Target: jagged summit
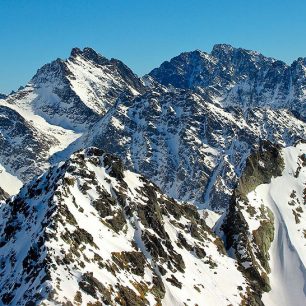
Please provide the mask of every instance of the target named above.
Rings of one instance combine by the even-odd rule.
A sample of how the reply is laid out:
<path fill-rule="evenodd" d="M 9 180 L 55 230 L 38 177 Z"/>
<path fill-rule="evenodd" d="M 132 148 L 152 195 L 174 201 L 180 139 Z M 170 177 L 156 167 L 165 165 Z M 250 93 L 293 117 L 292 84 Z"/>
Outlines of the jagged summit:
<path fill-rule="evenodd" d="M 220 44 L 215 44 L 212 49 L 211 53 L 215 53 L 220 51 L 231 52 L 235 49 L 238 49 L 229 44 L 223 43 L 218 43 Z"/>
<path fill-rule="evenodd" d="M 8 96 L 5 94 L 0 93 L 0 99 L 4 99 Z"/>
<path fill-rule="evenodd" d="M 64 128 L 80 131 L 89 126 L 108 110 L 122 94 L 134 96 L 144 91 L 144 86 L 139 78 L 125 65 L 121 61 L 114 59 L 107 59 L 92 49 L 87 47 L 82 50 L 78 48 L 72 48 L 71 55 L 67 60 L 57 59 L 45 65 L 39 69 L 28 85 L 32 87 L 31 97 L 29 97 L 29 88 L 25 91 L 21 89 L 9 97 L 9 102 L 13 104 L 25 104 L 25 97 L 29 108 L 35 113 L 44 117 L 49 123 L 59 125 Z"/>
<path fill-rule="evenodd" d="M 208 96 L 222 107 L 235 106 L 239 106 L 245 108 L 260 107 L 279 108 L 285 108 L 290 110 L 298 117 L 305 121 L 306 98 L 302 83 L 306 85 L 306 66 L 303 58 L 293 62 L 290 66 L 283 62 L 263 55 L 257 52 L 239 48 L 235 48 L 230 45 L 224 44 L 218 44 L 213 47 L 211 54 L 199 51 L 185 52 L 161 64 L 161 66 L 152 70 L 149 75 L 162 84 L 167 86 L 171 85 L 175 87 L 189 89 L 196 91 L 204 96 Z"/>
<path fill-rule="evenodd" d="M 65 62 L 63 59 L 57 58 L 57 59 L 51 62 L 44 65 L 40 68 L 38 69 L 36 73 L 30 81 L 30 84 L 36 87 L 38 87 L 45 83 L 50 82 L 54 82 L 62 80 L 68 72 L 65 66 Z"/>
<path fill-rule="evenodd" d="M 280 129 L 284 132 L 283 137 L 277 136 L 278 141 L 282 138 L 286 138 L 286 144 L 291 143 L 291 139 L 295 139 L 297 130 L 303 138 L 302 125 L 286 112 L 292 111 L 295 117 L 303 120 L 306 112 L 304 87 L 306 83 L 305 72 L 305 60 L 299 59 L 290 67 L 279 61 L 274 61 L 253 52 L 223 44 L 215 46 L 211 54 L 198 50 L 183 53 L 152 71 L 149 76 L 140 79 L 121 61 L 114 59 L 107 59 L 90 48 L 73 48 L 71 57 L 66 60 L 59 59 L 42 67 L 28 85 L 1 101 L 1 105 L 11 108 L 25 118 L 26 123 L 36 129 L 38 133 L 32 133 L 33 137 L 39 138 L 37 142 L 43 142 L 44 138 L 50 140 L 56 138 L 52 146 L 39 146 L 44 149 L 38 153 L 39 160 L 45 160 L 44 169 L 48 166 L 48 159 L 54 153 L 64 149 L 83 133 L 88 134 L 90 139 L 101 133 L 98 127 L 105 124 L 104 114 L 109 113 L 105 118 L 110 118 L 122 101 L 137 101 L 136 97 L 145 101 L 151 93 L 172 96 L 171 107 L 189 107 L 186 102 L 181 102 L 180 90 L 189 91 L 191 95 L 200 95 L 201 104 L 207 108 L 207 118 L 214 118 L 213 109 L 227 118 L 234 118 L 238 112 L 240 119 L 245 121 L 252 134 L 273 139 L 277 129 L 273 123 L 273 131 L 264 131 L 264 118 L 276 118 L 276 123 L 282 121 Z M 125 139 L 136 139 L 129 150 L 133 151 L 136 140 L 138 132 L 133 130 L 140 124 L 131 112 L 122 111 L 120 121 L 128 121 L 133 116 L 133 126 L 127 131 L 124 124 L 116 124 L 115 117 L 109 123 L 111 131 L 115 126 L 114 142 L 121 142 Z M 20 159 L 18 153 L 4 150 L 0 154 L 0 160 L 10 172 L 17 167 L 15 161 Z M 225 140 L 230 128 L 229 126 L 216 132 L 222 131 L 223 136 L 219 136 L 220 145 L 215 150 L 228 148 Z M 145 116 L 143 123 L 151 121 L 150 112 L 154 113 L 147 104 L 142 105 L 135 103 L 139 107 L 143 107 Z M 21 148 L 22 159 L 28 158 L 29 164 L 35 165 L 27 146 Z M 184 194 L 167 180 L 167 190 L 171 189 L 171 195 Z M 198 149 L 203 145 L 207 145 L 207 139 L 200 138 L 196 145 Z M 190 121 L 199 121 L 186 110 L 184 119 L 189 115 Z M 124 156 L 123 159 L 137 159 L 137 154 Z M 160 130 L 166 129 L 163 122 L 159 122 L 158 140 Z M 173 146 L 166 137 L 166 147 L 171 151 Z M 156 175 L 156 168 L 153 172 L 149 169 L 148 174 L 151 179 Z M 186 127 L 186 121 L 177 122 L 173 119 L 177 124 L 176 129 L 181 125 Z M 250 126 L 254 119 L 254 114 L 262 119 Z M 220 50 L 226 50 L 231 54 L 223 57 Z M 154 156 L 154 144 L 148 143 L 145 148 L 152 148 Z M 20 179 L 31 178 L 17 172 Z M 208 126 L 203 122 L 198 122 L 202 128 Z M 205 168 L 212 168 L 214 164 L 209 164 Z M 20 165 L 21 173 L 26 169 Z M 132 163 L 136 170 L 138 164 Z M 188 175 L 193 172 L 186 169 Z M 117 128 L 122 125 L 122 132 Z M 154 125 L 147 128 L 153 130 Z M 146 171 L 151 167 L 145 166 Z M 204 200 L 201 193 L 200 200 Z M 37 169 L 36 173 L 43 170 Z M 171 171 L 176 171 L 173 167 Z"/>
<path fill-rule="evenodd" d="M 71 52 L 71 56 L 74 57 L 78 55 L 82 55 L 90 57 L 90 55 L 94 57 L 95 56 L 99 56 L 97 55 L 103 56 L 99 54 L 95 51 L 95 50 L 89 47 L 84 47 L 82 51 L 81 49 L 77 47 L 73 47 L 75 48 L 72 48 Z"/>
<path fill-rule="evenodd" d="M 238 47 L 235 47 L 229 44 L 221 43 L 220 44 L 216 44 L 214 45 L 210 54 L 213 56 L 218 57 L 222 54 L 222 56 L 228 55 L 226 56 L 228 56 L 234 53 L 242 53 L 249 54 L 253 56 L 257 56 L 269 59 L 269 58 L 256 51 L 246 49 Z M 272 57 L 271 60 L 273 60 Z"/>
<path fill-rule="evenodd" d="M 17 131 L 21 138 L 1 137 L 0 164 L 12 175 L 25 182 L 44 170 L 50 165 L 49 159 L 52 154 L 64 149 L 84 132 L 92 127 L 116 102 L 121 96 L 134 97 L 144 92 L 146 88 L 140 79 L 125 65 L 121 61 L 113 59 L 108 60 L 88 47 L 82 50 L 76 49 L 72 52 L 74 56 L 65 60 L 57 59 L 41 67 L 28 84 L 4 99 L 0 99 L 0 106 L 10 108 L 10 112 L 6 111 L 6 115 L 12 116 L 8 120 L 14 121 L 18 114 L 23 120 L 18 120 L 19 126 L 11 124 Z M 7 131 L 5 120 L 1 120 L 0 131 Z M 5 189 L 5 182 L 0 180 L 0 186 Z M 26 134 L 22 132 L 30 129 L 31 133 Z"/>
<path fill-rule="evenodd" d="M 80 56 L 84 58 L 85 59 L 90 60 L 96 63 L 96 64 L 103 65 L 107 63 L 108 63 L 108 59 L 95 51 L 94 49 L 87 47 L 86 47 L 82 50 L 78 48 L 73 48 L 71 51 L 70 58 L 74 58 L 78 56 Z"/>

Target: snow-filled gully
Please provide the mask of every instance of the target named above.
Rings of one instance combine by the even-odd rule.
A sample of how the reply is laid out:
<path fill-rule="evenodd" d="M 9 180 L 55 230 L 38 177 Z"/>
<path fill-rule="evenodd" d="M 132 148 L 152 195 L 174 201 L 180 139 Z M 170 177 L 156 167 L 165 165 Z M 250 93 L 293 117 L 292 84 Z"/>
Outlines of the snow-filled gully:
<path fill-rule="evenodd" d="M 266 306 L 287 306 L 291 305 L 298 306 L 305 306 L 306 300 L 306 269 L 296 249 L 292 243 L 289 236 L 286 224 L 275 201 L 274 201 L 270 195 L 271 201 L 271 208 L 274 214 L 275 238 L 272 244 L 270 252 L 271 259 L 270 263 L 272 272 L 270 276 L 270 281 L 272 289 L 269 293 L 263 295 L 263 301 Z"/>

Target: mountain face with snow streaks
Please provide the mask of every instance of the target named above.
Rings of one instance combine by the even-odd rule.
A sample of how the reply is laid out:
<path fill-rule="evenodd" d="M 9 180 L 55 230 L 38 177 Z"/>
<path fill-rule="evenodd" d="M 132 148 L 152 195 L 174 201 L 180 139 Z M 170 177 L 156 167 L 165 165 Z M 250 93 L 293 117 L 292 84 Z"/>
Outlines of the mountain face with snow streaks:
<path fill-rule="evenodd" d="M 222 212 L 228 205 L 232 193 L 251 150 L 257 148 L 260 139 L 265 139 L 285 145 L 291 145 L 297 140 L 306 136 L 306 125 L 286 110 L 279 110 L 254 108 L 245 112 L 236 107 L 221 108 L 208 102 L 201 96 L 188 90 L 177 90 L 167 91 L 162 90 L 148 93 L 137 97 L 133 100 L 123 100 L 116 108 L 112 109 L 95 125 L 94 129 L 80 138 L 79 146 L 95 145 L 120 156 L 128 167 L 147 176 L 152 180 L 166 193 L 179 200 L 192 202 L 200 207 L 209 207 Z"/>
<path fill-rule="evenodd" d="M 28 175 L 32 176 L 41 172 L 40 167 L 43 168 L 44 161 L 52 145 L 57 145 L 57 140 L 50 135 L 47 137 L 38 130 L 30 123 L 25 120 L 18 112 L 6 106 L 0 106 L 0 124 L 1 128 L 0 141 L 1 150 L 0 161 L 1 165 L 9 165 L 10 170 L 16 175 L 17 174 L 21 179 L 25 179 Z M 40 151 L 40 154 L 35 153 Z"/>
<path fill-rule="evenodd" d="M 42 116 L 49 123 L 77 131 L 83 131 L 90 126 L 114 104 L 117 98 L 121 95 L 136 95 L 144 91 L 144 87 L 138 77 L 126 66 L 118 60 L 113 59 L 109 60 L 88 47 L 81 50 L 76 48 L 72 50 L 71 55 L 67 60 L 58 59 L 40 68 L 25 88 L 8 97 L 8 102 L 15 105 L 25 104 L 24 99 L 29 99 L 26 102 L 31 108 L 35 114 Z"/>
<path fill-rule="evenodd" d="M 42 67 L 32 79 L 28 85 L 0 102 L 0 104 L 12 108 L 32 124 L 47 139 L 56 138 L 58 145 L 53 145 L 40 156 L 43 161 L 33 173 L 41 173 L 51 162 L 68 157 L 73 150 L 64 150 L 71 144 L 70 148 L 80 148 L 92 145 L 98 146 L 120 156 L 131 169 L 144 174 L 170 195 L 180 200 L 193 202 L 198 205 L 224 210 L 250 151 L 261 138 L 287 145 L 292 144 L 296 139 L 305 137 L 305 123 L 300 119 L 303 112 L 296 109 L 306 105 L 303 101 L 304 75 L 303 60 L 299 58 L 294 65 L 294 73 L 289 73 L 296 92 L 300 92 L 298 101 L 293 102 L 292 98 L 289 104 L 272 103 L 278 96 L 280 101 L 284 101 L 286 95 L 275 94 L 272 100 L 272 84 L 283 82 L 289 68 L 285 64 L 252 51 L 237 49 L 227 45 L 216 45 L 210 54 L 198 51 L 185 53 L 163 64 L 141 80 L 134 75 L 132 71 L 121 62 L 113 59 L 109 60 L 89 48 L 79 49 L 74 47 L 68 60 L 57 60 Z M 236 90 L 245 80 L 256 80 L 257 88 L 266 88 L 266 91 L 258 91 L 256 101 L 252 92 Z M 19 164 L 18 178 L 25 182 L 34 177 L 24 172 L 23 167 Z M 15 167 L 6 156 L 7 163 L 2 165 L 9 171 Z M 229 97 L 238 91 L 243 104 Z M 83 143 L 77 140 L 82 133 L 86 139 Z M 24 159 L 31 161 L 31 157 L 24 153 Z M 278 85 L 279 91 L 283 92 L 284 85 Z M 50 160 L 53 154 L 61 151 L 61 153 Z M 127 121 L 126 125 L 118 124 L 122 121 Z M 182 90 L 173 87 L 186 88 Z"/>

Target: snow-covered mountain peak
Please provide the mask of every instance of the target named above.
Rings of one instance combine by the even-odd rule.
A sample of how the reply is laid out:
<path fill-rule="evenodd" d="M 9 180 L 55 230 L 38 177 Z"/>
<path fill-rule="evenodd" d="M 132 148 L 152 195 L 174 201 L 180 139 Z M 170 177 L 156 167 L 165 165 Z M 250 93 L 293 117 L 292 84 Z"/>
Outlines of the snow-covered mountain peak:
<path fill-rule="evenodd" d="M 224 44 L 220 43 L 221 44 L 215 44 L 212 49 L 211 54 L 214 55 L 220 54 L 221 52 L 225 54 L 229 54 L 229 53 L 233 52 L 234 48 L 232 45 L 228 44 Z"/>
<path fill-rule="evenodd" d="M 40 68 L 28 84 L 27 88 L 23 88 L 8 97 L 8 102 L 13 105 L 21 108 L 25 108 L 42 117 L 51 124 L 78 131 L 83 131 L 91 125 L 113 105 L 119 96 L 123 94 L 133 96 L 138 94 L 144 90 L 144 86 L 139 78 L 131 72 L 131 70 L 118 60 L 108 60 L 89 48 L 84 48 L 84 51 L 74 51 L 73 54 L 80 54 L 66 60 L 58 59 Z"/>
<path fill-rule="evenodd" d="M 9 96 L 9 103 L 16 105 L 25 104 L 36 114 L 41 116 L 50 123 L 66 128 L 78 131 L 82 131 L 91 125 L 113 105 L 119 96 L 124 95 L 134 96 L 144 92 L 145 88 L 141 80 L 125 65 L 121 61 L 114 59 L 109 60 L 96 52 L 90 48 L 85 48 L 82 50 L 75 48 L 71 50 L 71 56 L 66 60 L 58 59 L 41 67 L 27 86 L 32 88 L 32 93 L 31 98 L 27 97 L 26 103 L 23 98 L 26 94 L 22 88 L 14 95 Z"/>
<path fill-rule="evenodd" d="M 62 150 L 96 123 L 115 103 L 122 95 L 132 98 L 147 90 L 142 82 L 128 67 L 118 60 L 113 59 L 109 60 L 103 57 L 90 48 L 85 48 L 81 50 L 74 48 L 73 55 L 66 60 L 58 59 L 41 67 L 26 86 L 0 100 L 0 106 L 11 109 L 10 113 L 6 110 L 5 114 L 13 117 L 7 119 L 13 121 L 19 116 L 23 119 L 17 120 L 24 125 L 23 129 L 18 125 L 18 131 L 26 131 L 30 128 L 32 132 L 25 137 L 17 138 L 11 138 L 7 132 L 7 125 L 0 126 L 0 130 L 5 137 L 0 138 L 2 149 L 0 153 L 0 166 L 7 170 L 0 174 L 1 178 L 5 172 L 16 176 L 24 182 L 41 172 L 49 165 L 48 159 L 54 152 Z M 6 188 L 4 181 L 0 179 L 0 187 Z M 35 146 L 29 145 L 35 143 Z"/>
<path fill-rule="evenodd" d="M 305 283 L 305 152 L 305 144 L 294 145 L 298 139 L 306 139 L 305 107 L 306 87 L 306 60 L 300 57 L 290 66 L 255 52 L 222 44 L 215 46 L 210 54 L 199 50 L 185 52 L 165 63 L 141 79 L 119 60 L 106 58 L 90 48 L 73 49 L 68 60 L 58 59 L 42 67 L 26 86 L 0 100 L 0 304 L 9 305 L 125 305 L 242 305 L 263 306 L 262 296 L 268 306 L 281 305 L 280 300 L 288 305 L 296 305 L 303 300 L 303 287 Z M 207 224 L 223 237 L 228 253 L 219 239 Z M 298 284 L 294 290 L 286 290 L 292 283 Z M 296 301 L 290 297 L 291 291 L 299 297 Z M 290 260 L 283 265 L 285 254 Z M 18 194 L 22 182 L 26 184 Z M 9 199 L 7 193 L 17 195 Z M 105 150 L 121 158 L 108 154 Z"/>

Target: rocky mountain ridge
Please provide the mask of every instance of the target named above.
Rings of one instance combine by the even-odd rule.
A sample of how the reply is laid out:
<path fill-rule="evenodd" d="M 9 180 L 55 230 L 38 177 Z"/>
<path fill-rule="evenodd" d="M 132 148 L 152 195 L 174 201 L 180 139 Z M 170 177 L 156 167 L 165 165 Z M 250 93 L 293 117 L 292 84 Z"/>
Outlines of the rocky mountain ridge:
<path fill-rule="evenodd" d="M 268 95 L 264 100 L 259 96 L 260 103 L 248 108 L 234 101 L 227 104 L 222 102 L 217 96 L 230 95 L 241 80 L 254 78 L 259 82 L 258 72 L 265 74 L 263 88 L 270 88 L 267 84 L 273 82 L 273 78 L 267 81 L 278 61 L 265 57 L 256 52 L 233 48 L 227 45 L 216 45 L 211 54 L 198 51 L 183 54 L 165 64 L 141 80 L 134 75 L 131 70 L 118 60 L 109 60 L 89 48 L 79 49 L 74 47 L 68 60 L 57 60 L 41 68 L 26 87 L 22 88 L 4 100 L 0 104 L 16 111 L 35 129 L 39 130 L 41 137 L 31 140 L 41 143 L 38 157 L 43 161 L 37 166 L 30 155 L 24 148 L 32 146 L 21 145 L 23 158 L 36 168 L 32 173 L 40 173 L 50 165 L 49 159 L 55 152 L 62 152 L 50 161 L 67 158 L 72 150 L 62 151 L 73 142 L 71 147 L 76 149 L 92 145 L 99 146 L 121 156 L 129 167 L 146 175 L 161 187 L 163 191 L 176 198 L 207 206 L 211 203 L 222 203 L 213 207 L 222 209 L 226 204 L 243 166 L 251 144 L 256 146 L 257 140 L 261 138 L 288 145 L 292 144 L 296 139 L 305 137 L 305 124 L 290 113 L 291 107 L 283 109 L 278 105 L 275 110 L 268 101 Z M 23 166 L 13 163 L 21 155 L 9 156 L 3 151 L 2 164 L 9 171 L 14 171 L 23 182 L 34 177 L 24 172 Z M 163 120 L 152 118 L 150 112 L 160 115 L 159 109 L 164 103 L 166 99 L 170 111 L 162 115 Z M 136 139 L 138 134 L 142 136 L 141 145 L 137 144 L 133 147 L 132 143 L 121 146 L 123 139 Z M 192 170 L 186 162 L 192 154 L 192 159 L 205 163 Z M 119 128 L 118 120 L 131 122 L 132 126 Z M 191 191 L 182 186 L 182 180 L 187 180 L 187 186 L 200 185 Z M 162 173 L 165 162 L 161 161 L 166 157 L 169 176 Z M 133 112 L 141 112 L 141 125 L 134 116 Z M 110 145 L 109 138 L 111 134 L 105 135 L 106 130 L 112 133 L 114 145 Z M 184 156 L 185 146 L 192 148 L 192 152 L 188 152 L 188 156 Z M 85 143 L 75 140 L 85 133 Z M 172 82 L 172 87 L 162 85 L 158 82 L 166 83 Z M 250 139 L 248 144 L 239 140 L 247 137 Z M 169 80 L 159 78 L 158 70 L 166 79 L 169 75 Z M 128 112 L 125 116 L 120 109 L 127 108 Z M 177 115 L 170 108 L 184 112 Z M 189 88 L 185 90 L 175 89 L 173 86 Z M 243 95 L 241 99 L 248 102 L 247 96 Z M 172 115 L 170 128 L 167 120 Z M 49 145 L 44 145 L 44 139 L 48 139 Z M 229 178 L 224 175 L 225 169 L 229 174 Z M 170 80 L 176 72 L 175 81 Z M 138 165 L 139 156 L 144 157 Z M 282 63 L 283 70 L 289 67 Z M 152 105 L 154 98 L 159 102 Z M 302 80 L 299 91 L 303 90 Z M 143 106 L 140 101 L 147 101 Z M 303 78 L 302 70 L 299 79 Z M 122 102 L 128 106 L 120 106 Z M 216 167 L 220 163 L 225 166 Z M 221 193 L 216 189 L 224 189 Z M 186 83 L 189 78 L 190 86 Z M 192 127 L 193 121 L 196 127 Z"/>
<path fill-rule="evenodd" d="M 226 256 L 222 241 L 213 233 L 192 205 L 178 203 L 164 194 L 153 184 L 143 177 L 123 169 L 120 160 L 96 148 L 90 148 L 74 153 L 69 160 L 52 168 L 43 175 L 22 188 L 19 194 L 0 205 L 0 229 L 1 233 L 0 250 L 0 299 L 3 305 L 167 305 L 197 305 L 204 304 L 236 305 L 250 298 L 253 293 L 248 281 L 236 268 L 236 261 Z"/>
<path fill-rule="evenodd" d="M 139 78 L 126 66 L 121 61 L 114 59 L 110 60 L 97 53 L 92 48 L 85 48 L 82 50 L 76 48 L 72 49 L 70 57 L 66 60 L 58 59 L 40 68 L 35 75 L 25 87 L 8 97 L 7 102 L 16 105 L 27 104 L 35 114 L 42 116 L 49 123 L 60 126 L 63 128 L 79 131 L 84 131 L 113 105 L 118 97 L 123 94 L 133 96 L 138 94 L 144 91 L 144 86 Z"/>

